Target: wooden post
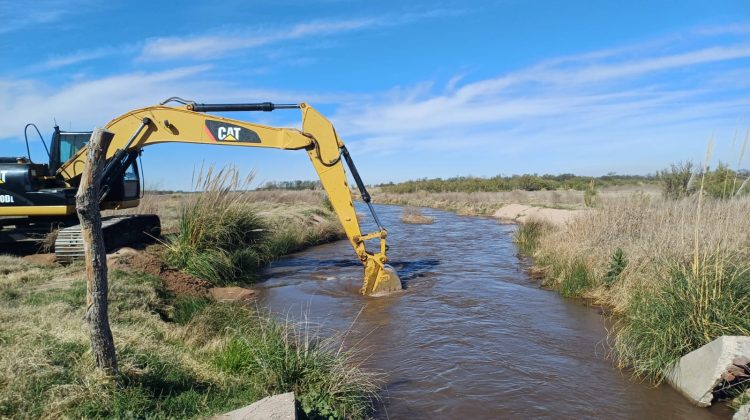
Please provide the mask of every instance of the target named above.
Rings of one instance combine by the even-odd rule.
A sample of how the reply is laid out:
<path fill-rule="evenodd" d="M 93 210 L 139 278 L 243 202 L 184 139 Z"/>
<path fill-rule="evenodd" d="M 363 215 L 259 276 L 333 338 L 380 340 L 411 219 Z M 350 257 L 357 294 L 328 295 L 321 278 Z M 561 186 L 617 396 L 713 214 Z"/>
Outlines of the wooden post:
<path fill-rule="evenodd" d="M 106 252 L 103 236 L 99 203 L 100 191 L 99 185 L 105 164 L 106 152 L 114 136 L 112 132 L 96 128 L 92 134 L 88 146 L 87 162 L 81 176 L 81 180 L 76 196 L 76 208 L 80 223 L 85 252 L 85 260 L 87 279 L 86 312 L 85 316 L 89 327 L 91 346 L 97 367 L 111 375 L 117 373 L 117 362 L 113 338 L 108 319 L 108 290 Z"/>

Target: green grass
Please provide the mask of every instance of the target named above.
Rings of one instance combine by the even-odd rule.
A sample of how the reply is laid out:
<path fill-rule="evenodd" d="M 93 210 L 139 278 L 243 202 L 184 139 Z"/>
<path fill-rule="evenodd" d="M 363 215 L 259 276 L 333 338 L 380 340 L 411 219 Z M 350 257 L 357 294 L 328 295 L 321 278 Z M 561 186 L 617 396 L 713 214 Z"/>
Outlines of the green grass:
<path fill-rule="evenodd" d="M 589 271 L 585 262 L 581 260 L 573 260 L 564 269 L 561 276 L 558 280 L 558 289 L 563 296 L 568 297 L 577 297 L 581 296 L 587 291 L 593 288 L 596 283 L 594 276 Z"/>
<path fill-rule="evenodd" d="M 524 254 L 531 256 L 537 248 L 539 243 L 540 238 L 549 227 L 543 222 L 535 220 L 530 220 L 525 223 L 520 224 L 514 234 L 513 239 L 520 251 Z"/>
<path fill-rule="evenodd" d="M 158 278 L 114 270 L 110 274 L 110 317 L 120 369 L 115 379 L 98 374 L 89 348 L 88 330 L 83 318 L 85 306 L 83 274 L 67 283 L 36 289 L 15 287 L 14 305 L 0 305 L 0 417 L 103 418 L 202 418 L 239 408 L 272 393 L 293 391 L 308 415 L 338 418 L 364 418 L 370 412 L 379 377 L 362 369 L 350 352 L 341 350 L 336 339 L 323 339 L 291 322 L 276 322 L 268 315 L 246 305 L 218 303 L 205 299 L 176 298 L 165 291 Z M 63 269 L 49 268 L 51 278 Z M 19 274 L 31 268 L 17 268 Z"/>
<path fill-rule="evenodd" d="M 702 261 L 697 268 L 687 264 L 673 264 L 668 271 L 670 277 L 660 282 L 662 286 L 653 291 L 642 291 L 635 296 L 620 323 L 615 338 L 618 359 L 621 365 L 632 367 L 637 375 L 647 377 L 658 384 L 680 357 L 722 335 L 750 335 L 750 264 L 745 260 L 738 260 L 723 256 L 712 256 Z"/>

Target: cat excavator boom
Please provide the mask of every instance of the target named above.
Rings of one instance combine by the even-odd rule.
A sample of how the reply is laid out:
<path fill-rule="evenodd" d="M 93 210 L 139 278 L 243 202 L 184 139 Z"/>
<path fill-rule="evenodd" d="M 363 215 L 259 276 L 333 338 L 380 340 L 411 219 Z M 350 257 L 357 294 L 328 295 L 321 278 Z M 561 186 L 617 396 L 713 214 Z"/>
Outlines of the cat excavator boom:
<path fill-rule="evenodd" d="M 387 264 L 387 231 L 380 221 L 370 201 L 370 197 L 348 151 L 330 121 L 306 103 L 292 104 L 255 103 L 233 104 L 201 104 L 174 97 L 156 105 L 130 111 L 110 121 L 105 127 L 115 135 L 106 153 L 107 162 L 101 178 L 101 206 L 104 210 L 137 207 L 140 197 L 137 175 L 137 159 L 143 148 L 154 144 L 170 142 L 206 144 L 240 147 L 260 147 L 290 150 L 305 150 L 358 258 L 364 266 L 364 279 L 361 291 L 364 295 L 382 294 L 401 289 L 401 283 L 394 269 Z M 0 158 L 0 217 L 7 216 L 35 221 L 75 217 L 75 195 L 87 157 L 86 133 L 67 133 L 56 128 L 50 149 L 50 165 L 38 165 L 25 158 Z M 302 130 L 273 127 L 209 114 L 213 112 L 248 111 L 272 111 L 278 109 L 299 109 L 302 114 Z M 378 227 L 377 231 L 365 234 L 361 231 L 343 163 L 347 165 Z M 365 246 L 368 240 L 379 240 L 379 248 L 370 252 Z M 177 101 L 177 106 L 166 105 Z"/>

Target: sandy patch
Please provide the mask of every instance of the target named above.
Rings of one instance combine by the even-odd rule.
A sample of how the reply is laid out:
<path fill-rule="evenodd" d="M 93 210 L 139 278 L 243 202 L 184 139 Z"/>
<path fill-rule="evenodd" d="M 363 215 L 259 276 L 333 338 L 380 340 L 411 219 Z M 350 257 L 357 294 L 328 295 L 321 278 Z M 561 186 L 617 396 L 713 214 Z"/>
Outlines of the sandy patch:
<path fill-rule="evenodd" d="M 559 209 L 547 208 L 518 204 L 508 204 L 497 210 L 492 216 L 505 221 L 524 223 L 530 219 L 540 220 L 545 221 L 556 226 L 562 226 L 589 210 L 579 210 Z"/>

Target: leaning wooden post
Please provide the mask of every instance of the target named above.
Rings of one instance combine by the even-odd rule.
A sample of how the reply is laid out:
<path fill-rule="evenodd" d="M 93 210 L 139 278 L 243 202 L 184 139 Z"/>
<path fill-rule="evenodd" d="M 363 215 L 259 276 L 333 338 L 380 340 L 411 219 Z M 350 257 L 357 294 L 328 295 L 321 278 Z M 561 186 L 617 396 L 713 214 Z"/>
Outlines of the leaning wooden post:
<path fill-rule="evenodd" d="M 76 196 L 76 206 L 84 245 L 87 280 L 86 311 L 86 320 L 89 327 L 91 346 L 97 367 L 111 375 L 117 373 L 117 362 L 113 338 L 108 319 L 108 290 L 106 252 L 103 236 L 99 203 L 100 191 L 99 185 L 105 164 L 106 152 L 114 136 L 112 132 L 101 129 L 95 129 L 88 144 L 87 159 Z"/>

